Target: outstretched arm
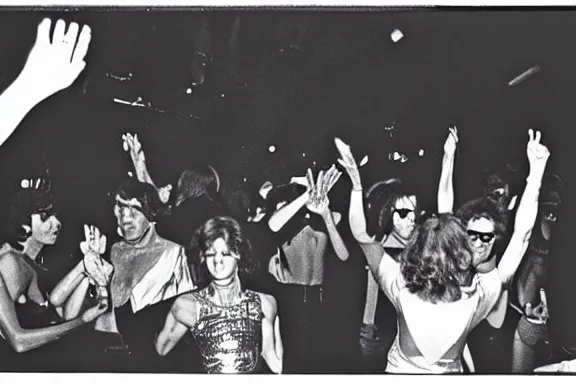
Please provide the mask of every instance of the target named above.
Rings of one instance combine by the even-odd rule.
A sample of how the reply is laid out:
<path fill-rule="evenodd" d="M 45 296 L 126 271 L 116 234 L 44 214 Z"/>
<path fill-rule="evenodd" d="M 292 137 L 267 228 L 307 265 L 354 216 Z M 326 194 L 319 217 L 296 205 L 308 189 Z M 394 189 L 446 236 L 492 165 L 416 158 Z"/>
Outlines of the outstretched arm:
<path fill-rule="evenodd" d="M 398 269 L 397 263 L 388 255 L 384 251 L 383 246 L 368 235 L 363 200 L 363 192 L 361 180 L 358 168 L 349 146 L 336 137 L 335 142 L 341 157 L 338 161 L 346 170 L 352 182 L 352 189 L 350 197 L 350 202 L 349 221 L 352 234 L 359 243 L 366 257 L 368 265 L 375 278 L 383 288 L 385 292 L 389 292 L 389 286 L 392 280 L 387 278 L 391 272 Z"/>
<path fill-rule="evenodd" d="M 276 301 L 272 296 L 268 295 L 260 294 L 262 305 L 262 311 L 264 315 L 262 322 L 262 355 L 269 367 L 271 371 L 278 374 L 282 373 L 283 365 L 283 347 L 280 332 L 279 317 L 277 313 L 277 306 Z"/>
<path fill-rule="evenodd" d="M 169 353 L 186 333 L 188 329 L 193 327 L 196 322 L 196 303 L 193 299 L 186 296 L 181 296 L 176 300 L 167 316 L 164 326 L 158 335 L 155 342 L 157 351 L 162 357 Z"/>
<path fill-rule="evenodd" d="M 87 26 L 83 26 L 81 33 L 77 23 L 71 23 L 66 31 L 66 23 L 62 20 L 57 21 L 51 41 L 50 36 L 51 19 L 44 19 L 38 26 L 36 41 L 30 52 L 24 68 L 14 82 L 0 96 L 0 117 L 1 121 L 0 136 L 0 144 L 5 142 L 28 113 L 38 104 L 55 93 L 68 87 L 72 84 L 83 70 L 86 64 L 84 60 L 91 38 L 91 29 Z"/>
<path fill-rule="evenodd" d="M 529 134 L 530 138 L 527 147 L 527 155 L 530 166 L 530 170 L 526 186 L 519 205 L 515 220 L 515 227 L 510 241 L 498 266 L 500 277 L 504 285 L 508 284 L 513 277 L 527 249 L 532 231 L 537 217 L 539 192 L 548 158 L 550 154 L 546 146 L 540 143 L 541 133 L 536 131 L 535 137 L 533 131 L 529 129 Z"/>
<path fill-rule="evenodd" d="M 442 167 L 438 190 L 438 194 L 437 198 L 438 202 L 438 213 L 450 213 L 453 211 L 454 203 L 454 199 L 453 176 L 455 156 L 458 140 L 458 132 L 456 127 L 449 128 L 449 134 L 444 145 L 444 154 L 442 162 Z"/>

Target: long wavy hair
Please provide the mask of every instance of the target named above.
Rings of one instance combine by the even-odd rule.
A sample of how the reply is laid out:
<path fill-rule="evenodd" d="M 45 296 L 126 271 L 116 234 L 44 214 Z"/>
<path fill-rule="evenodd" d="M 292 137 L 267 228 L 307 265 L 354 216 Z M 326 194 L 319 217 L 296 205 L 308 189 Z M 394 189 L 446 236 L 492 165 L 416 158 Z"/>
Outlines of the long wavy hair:
<path fill-rule="evenodd" d="M 256 271 L 258 266 L 257 262 L 252 259 L 252 250 L 250 242 L 245 236 L 239 223 L 234 218 L 222 216 L 209 219 L 201 227 L 197 229 L 187 250 L 189 262 L 196 269 L 199 287 L 204 287 L 209 284 L 212 279 L 206 265 L 204 254 L 212 245 L 217 239 L 222 238 L 226 243 L 230 250 L 240 256 L 238 263 L 238 272 L 242 283 Z"/>
<path fill-rule="evenodd" d="M 433 303 L 444 302 L 454 302 L 461 298 L 461 287 L 469 285 L 474 272 L 472 264 L 473 255 L 468 242 L 468 236 L 464 227 L 459 219 L 450 214 L 438 214 L 427 219 L 416 229 L 413 237 L 406 249 L 400 256 L 400 268 L 408 289 L 425 301 Z"/>

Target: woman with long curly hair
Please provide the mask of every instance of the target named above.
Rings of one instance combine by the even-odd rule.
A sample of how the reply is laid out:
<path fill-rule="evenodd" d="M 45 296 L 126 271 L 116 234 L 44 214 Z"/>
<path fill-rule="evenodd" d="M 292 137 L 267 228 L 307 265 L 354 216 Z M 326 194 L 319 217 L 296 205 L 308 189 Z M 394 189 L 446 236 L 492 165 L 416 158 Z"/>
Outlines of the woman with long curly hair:
<path fill-rule="evenodd" d="M 208 373 L 255 373 L 261 371 L 264 360 L 272 372 L 281 374 L 283 352 L 276 301 L 272 296 L 244 289 L 241 280 L 241 276 L 253 272 L 254 266 L 250 255 L 251 251 L 250 242 L 245 238 L 239 223 L 229 217 L 217 217 L 209 220 L 197 230 L 194 236 L 191 249 L 198 251 L 202 264 L 209 273 L 209 283 L 199 290 L 182 295 L 174 303 L 163 328 L 156 340 L 156 349 L 160 355 L 166 355 L 186 333 L 190 330 L 195 339 L 201 353 L 204 367 Z"/>
<path fill-rule="evenodd" d="M 349 220 L 352 233 L 362 248 L 375 279 L 395 306 L 398 316 L 398 333 L 388 356 L 387 371 L 393 373 L 457 373 L 463 371 L 462 356 L 466 343 L 466 339 L 471 330 L 487 317 L 499 299 L 502 288 L 502 281 L 510 274 L 514 274 L 522 258 L 522 254 L 517 252 L 506 252 L 496 268 L 484 273 L 476 269 L 477 254 L 472 248 L 470 230 L 451 214 L 439 214 L 428 219 L 420 225 L 397 263 L 385 251 L 381 244 L 367 233 L 363 202 L 362 184 L 359 171 L 349 146 L 336 138 L 336 145 L 342 157 L 339 162 L 346 170 L 352 182 Z M 531 172 L 531 177 L 520 202 L 519 212 L 526 211 L 525 206 L 532 206 L 533 200 L 537 200 L 539 188 L 538 182 L 541 178 L 549 153 L 546 147 L 540 144 L 540 134 L 533 138 L 532 131 L 527 149 Z"/>

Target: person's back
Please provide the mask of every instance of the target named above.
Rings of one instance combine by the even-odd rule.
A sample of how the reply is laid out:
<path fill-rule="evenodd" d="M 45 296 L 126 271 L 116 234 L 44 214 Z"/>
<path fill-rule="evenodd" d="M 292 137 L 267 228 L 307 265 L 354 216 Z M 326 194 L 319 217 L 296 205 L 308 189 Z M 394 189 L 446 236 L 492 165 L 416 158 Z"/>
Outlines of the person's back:
<path fill-rule="evenodd" d="M 327 235 L 321 231 L 316 231 L 307 225 L 290 241 L 282 245 L 282 249 L 286 257 L 287 267 L 293 278 L 291 283 L 306 286 L 315 286 L 323 283 L 324 271 L 324 255 L 327 243 Z"/>

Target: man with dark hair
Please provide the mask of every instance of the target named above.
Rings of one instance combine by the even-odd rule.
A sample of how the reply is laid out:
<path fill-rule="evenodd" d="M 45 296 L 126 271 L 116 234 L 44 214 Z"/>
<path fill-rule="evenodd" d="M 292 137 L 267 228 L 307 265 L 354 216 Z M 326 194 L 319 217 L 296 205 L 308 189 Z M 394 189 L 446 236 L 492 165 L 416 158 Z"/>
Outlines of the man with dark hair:
<path fill-rule="evenodd" d="M 117 220 L 118 232 L 122 239 L 111 247 L 111 259 L 115 272 L 109 287 L 112 301 L 112 310 L 99 318 L 96 325 L 96 330 L 119 334 L 128 352 L 134 356 L 138 365 L 127 369 L 130 370 L 143 369 L 147 371 L 154 369 L 156 354 L 154 347 L 154 337 L 170 307 L 171 301 L 167 304 L 156 305 L 195 288 L 183 247 L 159 236 L 156 232 L 154 223 L 160 203 L 157 192 L 152 185 L 129 179 L 118 188 L 114 195 L 115 205 L 113 210 Z"/>

